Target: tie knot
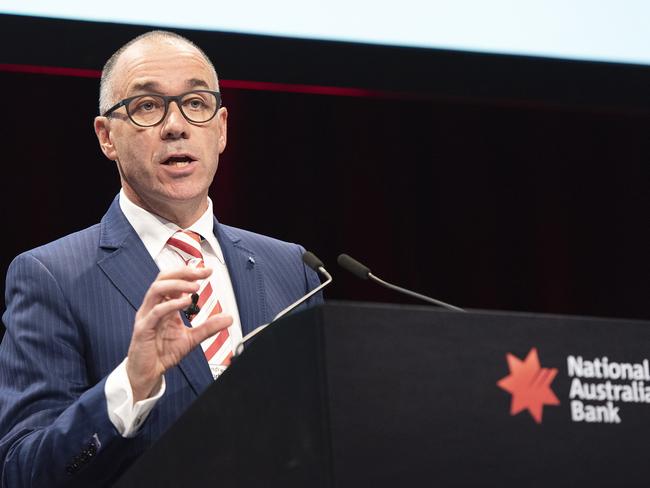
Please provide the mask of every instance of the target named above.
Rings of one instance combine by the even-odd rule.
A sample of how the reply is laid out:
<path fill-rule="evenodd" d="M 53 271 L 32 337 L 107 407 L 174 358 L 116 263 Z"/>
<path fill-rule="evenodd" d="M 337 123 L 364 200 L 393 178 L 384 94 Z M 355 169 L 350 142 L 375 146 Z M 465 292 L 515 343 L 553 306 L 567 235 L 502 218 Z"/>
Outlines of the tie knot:
<path fill-rule="evenodd" d="M 187 230 L 185 231 L 177 231 L 167 242 L 170 247 L 181 255 L 186 263 L 192 259 L 204 259 L 201 250 L 201 237 L 198 233 Z"/>
<path fill-rule="evenodd" d="M 182 231 L 178 231 L 178 233 L 182 233 L 188 236 L 194 240 L 194 241 L 200 245 L 202 239 L 201 235 L 193 231 L 189 230 L 186 230 Z"/>

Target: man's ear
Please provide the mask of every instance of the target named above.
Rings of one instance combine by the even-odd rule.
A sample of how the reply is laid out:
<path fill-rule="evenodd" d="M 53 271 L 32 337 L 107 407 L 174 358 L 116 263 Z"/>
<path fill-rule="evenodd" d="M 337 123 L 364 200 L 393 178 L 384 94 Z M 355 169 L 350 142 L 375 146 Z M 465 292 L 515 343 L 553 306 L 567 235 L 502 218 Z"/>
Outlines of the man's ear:
<path fill-rule="evenodd" d="M 226 147 L 227 141 L 227 123 L 228 113 L 226 107 L 221 107 L 217 114 L 219 130 L 219 155 L 223 152 Z"/>
<path fill-rule="evenodd" d="M 111 137 L 110 128 L 110 122 L 108 118 L 103 116 L 97 116 L 94 120 L 94 128 L 101 150 L 108 159 L 114 161 L 117 159 L 117 153 Z"/>

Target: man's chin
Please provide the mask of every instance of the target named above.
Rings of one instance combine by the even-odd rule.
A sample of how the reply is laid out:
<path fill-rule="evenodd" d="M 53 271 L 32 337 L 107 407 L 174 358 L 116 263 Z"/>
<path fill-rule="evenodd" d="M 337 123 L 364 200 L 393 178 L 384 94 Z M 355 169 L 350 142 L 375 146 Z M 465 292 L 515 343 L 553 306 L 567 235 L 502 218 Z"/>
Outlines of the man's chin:
<path fill-rule="evenodd" d="M 204 211 L 207 206 L 208 189 L 199 189 L 195 188 L 176 188 L 170 189 L 163 194 L 159 200 L 162 205 L 167 206 L 176 206 L 180 207 L 189 206 L 200 206 Z"/>

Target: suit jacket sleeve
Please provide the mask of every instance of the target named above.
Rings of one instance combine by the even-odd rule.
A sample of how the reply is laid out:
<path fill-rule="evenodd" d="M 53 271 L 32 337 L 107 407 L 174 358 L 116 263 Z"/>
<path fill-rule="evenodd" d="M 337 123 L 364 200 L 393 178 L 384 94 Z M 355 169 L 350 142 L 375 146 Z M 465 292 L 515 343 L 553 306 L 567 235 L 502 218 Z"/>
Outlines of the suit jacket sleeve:
<path fill-rule="evenodd" d="M 27 253 L 16 258 L 9 269 L 6 286 L 7 308 L 3 318 L 7 330 L 0 348 L 0 449 L 2 487 L 63 486 L 82 484 L 85 478 L 94 478 L 93 487 L 112 470 L 103 465 L 111 457 L 115 466 L 121 466 L 114 456 L 106 456 L 106 452 L 119 450 L 119 444 L 126 441 L 117 432 L 108 417 L 104 388 L 105 379 L 93 385 L 88 380 L 84 352 L 86 339 L 73 318 L 65 294 L 52 274 L 40 260 Z"/>

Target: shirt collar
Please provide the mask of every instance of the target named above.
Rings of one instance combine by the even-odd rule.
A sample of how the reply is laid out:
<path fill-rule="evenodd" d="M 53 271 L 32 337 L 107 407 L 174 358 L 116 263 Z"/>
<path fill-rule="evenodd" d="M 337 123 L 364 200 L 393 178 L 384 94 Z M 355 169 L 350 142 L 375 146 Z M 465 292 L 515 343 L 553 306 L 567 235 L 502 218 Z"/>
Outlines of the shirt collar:
<path fill-rule="evenodd" d="M 211 200 L 208 196 L 208 208 L 195 222 L 186 229 L 182 229 L 177 225 L 136 205 L 126 195 L 122 188 L 119 195 L 119 202 L 121 210 L 142 241 L 145 247 L 154 260 L 156 259 L 165 246 L 169 238 L 176 232 L 180 230 L 191 230 L 201 235 L 219 261 L 224 264 L 223 254 L 213 231 L 214 226 L 213 207 Z"/>

